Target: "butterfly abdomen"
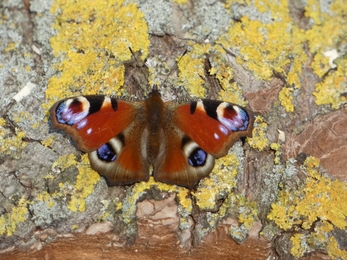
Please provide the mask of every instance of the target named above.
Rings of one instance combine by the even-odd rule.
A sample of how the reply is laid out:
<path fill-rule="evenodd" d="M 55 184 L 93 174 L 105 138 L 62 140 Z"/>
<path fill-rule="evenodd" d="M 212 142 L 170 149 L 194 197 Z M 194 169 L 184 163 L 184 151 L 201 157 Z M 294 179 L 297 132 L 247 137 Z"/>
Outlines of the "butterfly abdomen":
<path fill-rule="evenodd" d="M 147 139 L 142 142 L 146 142 L 146 146 L 147 156 L 149 163 L 153 163 L 153 162 L 158 156 L 163 148 L 165 144 L 163 126 L 165 120 L 164 117 L 165 106 L 158 92 L 153 92 L 148 99 L 144 102 L 145 109 L 146 121 L 147 123 L 145 132 L 142 138 Z"/>

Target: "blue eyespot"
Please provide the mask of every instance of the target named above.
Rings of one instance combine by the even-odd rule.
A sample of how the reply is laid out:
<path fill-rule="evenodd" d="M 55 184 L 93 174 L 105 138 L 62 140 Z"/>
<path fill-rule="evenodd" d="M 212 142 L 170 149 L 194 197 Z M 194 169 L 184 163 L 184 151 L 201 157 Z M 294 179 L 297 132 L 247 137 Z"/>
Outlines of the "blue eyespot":
<path fill-rule="evenodd" d="M 203 166 L 206 162 L 207 157 L 207 153 L 203 150 L 201 148 L 197 148 L 193 150 L 188 159 L 189 164 L 194 167 L 198 167 Z"/>
<path fill-rule="evenodd" d="M 88 115 L 88 109 L 85 109 L 85 102 L 82 96 L 78 98 L 63 100 L 56 108 L 56 117 L 57 121 L 61 124 L 73 125 L 79 122 L 83 119 L 85 119 Z"/>
<path fill-rule="evenodd" d="M 116 160 L 117 156 L 116 152 L 114 150 L 110 144 L 107 143 L 97 149 L 97 155 L 100 160 L 108 162 L 112 162 L 112 161 Z"/>

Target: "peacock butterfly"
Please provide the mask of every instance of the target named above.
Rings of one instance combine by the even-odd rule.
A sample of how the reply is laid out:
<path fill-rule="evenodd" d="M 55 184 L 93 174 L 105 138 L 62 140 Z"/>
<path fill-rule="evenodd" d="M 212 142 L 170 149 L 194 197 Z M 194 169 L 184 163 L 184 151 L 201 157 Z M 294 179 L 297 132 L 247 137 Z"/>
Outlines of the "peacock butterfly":
<path fill-rule="evenodd" d="M 251 137 L 254 119 L 253 115 L 245 109 L 237 105 L 221 101 L 205 99 L 182 103 L 177 101 L 163 102 L 157 86 L 154 86 L 147 99 L 141 102 L 132 102 L 118 99 L 114 96 L 94 95 L 74 97 L 65 99 L 58 102 L 50 109 L 52 127 L 63 129 L 72 137 L 79 149 L 89 154 L 91 166 L 108 180 L 109 184 L 125 185 L 148 180 L 150 175 L 149 169 L 152 164 L 154 180 L 158 181 L 192 188 L 202 178 L 208 175 L 213 168 L 215 159 L 226 155 L 233 143 L 241 137 Z"/>

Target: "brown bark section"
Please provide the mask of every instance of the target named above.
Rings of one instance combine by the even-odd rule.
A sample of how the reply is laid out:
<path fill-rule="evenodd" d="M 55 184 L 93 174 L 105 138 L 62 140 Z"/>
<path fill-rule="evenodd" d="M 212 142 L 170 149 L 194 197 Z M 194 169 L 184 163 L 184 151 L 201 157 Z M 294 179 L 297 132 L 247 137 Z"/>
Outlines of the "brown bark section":
<path fill-rule="evenodd" d="M 322 166 L 327 169 L 327 171 L 335 177 L 342 180 L 347 180 L 346 170 L 347 166 L 346 156 L 347 152 L 347 110 L 339 110 L 325 115 L 318 116 L 310 122 L 306 124 L 304 130 L 299 134 L 292 133 L 287 136 L 287 140 L 284 149 L 285 160 L 291 157 L 297 157 L 301 152 L 319 158 Z"/>
<path fill-rule="evenodd" d="M 19 260 L 46 259 L 52 260 L 57 259 L 91 259 L 95 260 L 104 259 L 139 259 L 143 260 L 152 259 L 229 259 L 246 259 L 245 256 L 249 259 L 267 259 L 271 251 L 269 243 L 263 240 L 257 239 L 249 239 L 241 245 L 239 245 L 225 234 L 217 229 L 214 233 L 211 233 L 201 245 L 188 251 L 181 248 L 175 240 L 170 239 L 154 245 L 137 244 L 130 246 L 120 246 L 116 241 L 115 235 L 109 233 L 107 234 L 89 236 L 84 234 L 79 234 L 69 238 L 60 238 L 55 241 L 44 246 L 41 250 L 27 251 L 21 251 L 17 250 L 2 254 L 0 259 L 7 260 L 15 259 Z M 213 256 L 210 255 L 213 251 Z"/>

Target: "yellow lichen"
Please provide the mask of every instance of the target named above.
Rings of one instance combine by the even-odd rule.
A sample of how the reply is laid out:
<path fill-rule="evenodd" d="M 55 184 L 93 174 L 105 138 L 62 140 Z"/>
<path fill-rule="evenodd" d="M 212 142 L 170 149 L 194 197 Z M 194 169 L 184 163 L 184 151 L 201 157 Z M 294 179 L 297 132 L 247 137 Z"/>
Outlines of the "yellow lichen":
<path fill-rule="evenodd" d="M 201 180 L 197 189 L 196 192 L 192 192 L 192 194 L 195 198 L 196 204 L 200 209 L 205 210 L 209 209 L 214 208 L 217 201 L 217 196 L 222 193 L 229 193 L 236 185 L 236 181 L 237 171 L 239 164 L 238 158 L 235 154 L 231 154 L 218 159 L 216 164 L 212 172 L 208 177 Z"/>
<path fill-rule="evenodd" d="M 17 206 L 13 207 L 9 213 L 2 214 L 0 217 L 0 235 L 6 234 L 8 236 L 12 236 L 15 231 L 16 231 L 18 224 L 22 223 L 27 219 L 28 215 L 28 210 L 27 206 L 29 202 L 25 197 L 22 197 L 19 201 Z"/>
<path fill-rule="evenodd" d="M 324 56 L 323 53 L 317 53 L 315 56 L 311 66 L 314 72 L 317 76 L 321 77 L 330 69 L 329 62 L 329 58 Z"/>
<path fill-rule="evenodd" d="M 291 88 L 284 87 L 280 90 L 279 95 L 279 99 L 281 103 L 281 105 L 285 108 L 287 112 L 294 112 L 294 106 L 292 102 L 293 97 L 292 95 L 293 89 Z"/>
<path fill-rule="evenodd" d="M 230 214 L 235 216 L 238 218 L 239 226 L 235 227 L 232 225 L 229 230 L 229 234 L 234 237 L 244 236 L 247 232 L 253 225 L 255 220 L 257 220 L 258 210 L 256 202 L 252 202 L 248 201 L 245 197 L 241 195 L 236 193 L 230 192 L 225 199 L 219 209 L 216 213 L 210 213 L 208 219 L 208 223 L 210 227 L 215 227 L 222 218 L 224 218 Z"/>
<path fill-rule="evenodd" d="M 203 87 L 204 80 L 199 76 L 201 75 L 198 71 L 202 72 L 203 74 L 204 59 L 202 58 L 198 59 L 194 58 L 192 58 L 188 55 L 185 55 L 182 59 L 179 66 L 180 73 L 179 76 L 180 78 L 185 84 L 186 89 L 190 91 L 190 95 L 197 97 L 204 97 L 205 93 L 205 89 Z M 190 69 L 192 67 L 192 71 L 187 68 L 183 70 L 180 68 L 189 64 Z M 197 76 L 193 77 L 192 78 L 192 73 Z"/>
<path fill-rule="evenodd" d="M 239 196 L 239 202 L 238 206 L 240 209 L 238 217 L 238 222 L 243 225 L 246 230 L 249 230 L 253 225 L 258 216 L 258 207 L 256 203 L 257 202 L 248 201 L 245 197 L 241 196 Z"/>
<path fill-rule="evenodd" d="M 12 51 L 16 50 L 16 46 L 17 44 L 13 42 L 9 43 L 7 47 L 5 49 L 6 52 Z"/>
<path fill-rule="evenodd" d="M 278 143 L 272 143 L 270 146 L 271 149 L 275 151 L 275 155 L 274 162 L 275 165 L 279 164 L 280 160 L 281 150 L 280 151 L 281 145 Z"/>
<path fill-rule="evenodd" d="M 189 199 L 189 194 L 190 194 L 188 190 L 186 189 L 182 189 L 181 191 L 177 193 L 177 196 L 179 200 L 180 205 L 182 205 L 182 207 L 190 212 L 191 212 L 193 207 L 192 205 L 192 201 L 193 200 Z"/>
<path fill-rule="evenodd" d="M 37 129 L 41 124 L 41 122 L 37 121 L 38 122 L 34 122 L 32 125 L 32 128 L 35 129 Z"/>
<path fill-rule="evenodd" d="M 72 225 L 71 229 L 74 230 L 78 229 L 80 227 L 76 224 L 75 224 L 73 225 Z"/>
<path fill-rule="evenodd" d="M 6 120 L 4 118 L 0 118 L 0 127 L 2 127 L 6 125 Z"/>
<path fill-rule="evenodd" d="M 86 208 L 86 204 L 85 199 L 94 192 L 94 186 L 98 183 L 100 179 L 100 175 L 96 172 L 90 168 L 88 161 L 86 153 L 82 158 L 81 162 L 78 163 L 77 166 L 79 173 L 77 176 L 75 187 L 75 191 L 72 195 L 71 199 L 68 206 L 69 209 L 74 212 L 78 211 L 83 212 Z"/>
<path fill-rule="evenodd" d="M 329 256 L 333 259 L 347 259 L 347 251 L 340 249 L 338 244 L 334 236 L 328 233 L 333 230 L 333 226 L 329 222 L 323 221 L 325 222 L 318 223 L 318 227 L 315 227 L 314 231 L 309 234 L 294 234 L 290 239 L 292 243 L 291 252 L 292 255 L 298 258 L 303 256 L 307 252 L 311 252 L 315 248 L 321 248 L 319 249 L 325 248 Z"/>
<path fill-rule="evenodd" d="M 247 102 L 243 99 L 241 87 L 235 82 L 232 83 L 227 85 L 219 92 L 219 99 L 224 101 L 229 102 L 242 106 L 246 106 L 247 104 Z"/>
<path fill-rule="evenodd" d="M 254 128 L 252 134 L 252 138 L 247 138 L 247 141 L 251 147 L 257 149 L 261 151 L 265 149 L 269 144 L 269 141 L 267 137 L 266 136 L 267 124 L 260 115 L 255 117 Z"/>
<path fill-rule="evenodd" d="M 244 101 L 244 100 L 241 86 L 235 82 L 233 82 L 234 78 L 234 72 L 233 68 L 229 66 L 229 62 L 225 58 L 225 51 L 218 44 L 210 49 L 214 51 L 210 58 L 212 67 L 209 72 L 210 75 L 215 77 L 219 82 L 221 86 L 221 90 L 219 92 L 219 99 L 228 102 L 234 103 L 242 106 L 246 106 L 248 102 Z"/>
<path fill-rule="evenodd" d="M 52 207 L 56 204 L 55 203 L 52 197 L 48 192 L 44 191 L 40 193 L 36 196 L 36 200 L 38 201 L 42 201 L 46 202 L 48 207 Z"/>
<path fill-rule="evenodd" d="M 340 42 L 342 37 L 346 35 L 347 26 L 344 19 L 346 14 L 345 6 L 345 2 L 343 0 L 339 0 L 335 1 L 330 5 L 331 11 L 330 13 L 320 10 L 319 2 L 315 2 L 314 0 L 310 0 L 305 9 L 305 15 L 313 19 L 314 21 L 314 25 L 310 29 L 306 31 L 306 37 L 308 41 L 311 53 L 320 53 L 328 48 L 334 46 Z"/>
<path fill-rule="evenodd" d="M 330 258 L 331 256 L 331 259 L 347 259 L 347 251 L 343 250 L 340 249 L 338 244 L 335 238 L 331 236 L 327 246 L 327 251 Z"/>
<path fill-rule="evenodd" d="M 346 103 L 346 97 L 343 95 L 346 93 L 347 89 L 346 85 L 347 81 L 347 59 L 345 59 L 344 62 L 346 64 L 338 66 L 337 70 L 332 73 L 330 73 L 325 77 L 323 81 L 316 84 L 316 88 L 313 94 L 316 98 L 316 105 L 323 105 L 330 104 L 334 109 L 338 109 L 342 104 Z"/>
<path fill-rule="evenodd" d="M 345 21 L 346 11 L 345 5 L 346 3 L 342 0 L 333 1 L 330 6 L 331 12 L 327 12 L 320 9 L 320 3 L 310 0 L 305 9 L 305 15 L 313 19 L 315 24 L 306 32 L 306 36 L 310 49 L 311 53 L 314 53 L 314 61 L 312 65 L 315 73 L 320 77 L 324 75 L 328 72 L 327 59 L 321 56 L 325 51 L 338 48 L 343 44 L 340 40 L 346 38 L 347 25 Z M 344 103 L 346 103 L 346 99 L 343 95 L 346 93 L 347 71 L 347 65 L 346 57 L 342 57 L 336 71 L 329 72 L 329 73 L 323 80 L 323 81 L 316 84 L 316 89 L 314 93 L 318 105 L 330 104 L 332 108 L 337 109 Z"/>
<path fill-rule="evenodd" d="M 6 123 L 5 119 L 1 118 L 0 119 L 0 154 L 6 155 L 10 155 L 14 158 L 19 158 L 20 154 L 21 151 L 26 147 L 28 143 L 23 140 L 26 135 L 26 133 L 16 128 L 15 129 L 15 133 L 12 132 L 11 129 L 5 127 Z M 19 114 L 23 116 L 28 116 L 28 114 L 23 112 Z M 16 117 L 20 121 L 23 117 L 19 116 Z"/>
<path fill-rule="evenodd" d="M 75 187 L 79 192 L 83 198 L 87 197 L 92 193 L 94 185 L 100 180 L 100 175 L 95 171 L 91 169 L 89 163 L 79 163 L 78 165 L 79 173 L 77 176 Z M 83 157 L 87 157 L 85 154 Z M 83 159 L 86 160 L 88 159 Z"/>
<path fill-rule="evenodd" d="M 142 12 L 140 12 L 136 4 L 124 4 L 124 1 L 118 0 L 111 0 L 100 2 L 87 2 L 79 0 L 71 2 L 60 0 L 54 2 L 51 10 L 54 14 L 59 12 L 54 27 L 59 33 L 50 39 L 54 55 L 62 57 L 62 62 L 55 66 L 61 73 L 57 76 L 53 76 L 49 81 L 48 88 L 45 94 L 50 101 L 43 105 L 46 111 L 56 101 L 62 97 L 73 96 L 81 94 L 105 94 L 114 93 L 121 90 L 124 83 L 124 61 L 129 60 L 132 54 L 129 50 L 129 46 L 134 52 L 142 51 L 142 58 L 146 57 L 148 53 L 149 42 L 148 35 L 148 29 Z"/>
<path fill-rule="evenodd" d="M 76 166 L 77 165 L 76 156 L 73 154 L 66 154 L 68 155 L 63 155 L 59 157 L 57 161 L 56 161 L 52 164 L 52 168 L 59 167 L 63 170 L 67 168 L 72 166 Z"/>
<path fill-rule="evenodd" d="M 69 155 L 64 155 L 58 158 L 58 160 L 53 163 L 52 168 L 58 167 L 62 170 L 66 169 L 72 166 L 74 166 L 78 169 L 78 173 L 74 187 L 71 187 L 71 183 L 60 183 L 59 188 L 60 190 L 53 193 L 52 198 L 59 196 L 66 196 L 67 193 L 71 197 L 69 203 L 68 208 L 74 212 L 78 211 L 83 212 L 86 208 L 86 204 L 85 199 L 89 196 L 94 192 L 94 186 L 98 183 L 100 179 L 100 175 L 98 173 L 91 169 L 87 156 L 87 154 L 83 155 L 80 162 L 76 161 L 76 157 L 72 154 L 67 154 Z M 45 178 L 53 178 L 52 176 L 48 176 Z"/>
<path fill-rule="evenodd" d="M 105 213 L 101 216 L 101 220 L 105 221 L 106 220 L 111 216 L 110 213 L 111 212 L 103 212 Z"/>
<path fill-rule="evenodd" d="M 69 202 L 68 209 L 72 211 L 73 212 L 78 212 L 76 211 L 84 212 L 86 208 L 85 201 L 84 199 L 78 196 L 72 196 Z"/>
<path fill-rule="evenodd" d="M 26 133 L 17 129 L 15 129 L 15 135 L 12 134 L 10 130 L 2 126 L 0 126 L 0 154 L 5 155 L 10 155 L 14 158 L 18 158 L 18 155 L 19 157 L 21 151 L 27 146 L 27 142 L 23 141 L 23 139 L 26 135 Z M 5 121 L 3 119 L 2 123 L 5 125 Z"/>
<path fill-rule="evenodd" d="M 228 66 L 229 62 L 225 58 L 225 50 L 218 45 L 212 46 L 208 44 L 192 44 L 192 51 L 182 57 L 179 57 L 178 68 L 180 72 L 179 75 L 180 85 L 183 85 L 192 96 L 201 97 L 201 98 L 205 97 L 205 89 L 204 87 L 207 75 L 206 74 L 206 68 L 205 64 L 207 57 L 210 60 L 212 67 L 208 72 L 211 77 L 215 77 L 219 82 L 221 87 L 218 99 L 244 106 L 248 104 L 244 100 L 241 87 L 233 81 L 234 72 L 232 67 Z"/>
<path fill-rule="evenodd" d="M 188 3 L 188 0 L 173 0 L 173 2 L 175 2 L 180 5 L 183 4 Z"/>
<path fill-rule="evenodd" d="M 307 230 L 311 228 L 314 223 L 319 219 L 323 226 L 314 230 L 310 236 L 318 242 L 315 244 L 326 243 L 326 237 L 328 232 L 332 230 L 332 226 L 325 224 L 329 221 L 335 228 L 344 229 L 347 227 L 346 216 L 347 218 L 347 184 L 338 180 L 332 180 L 322 175 L 317 167 L 319 166 L 319 160 L 313 157 L 308 157 L 305 161 L 303 170 L 307 173 L 307 177 L 303 186 L 298 188 L 293 188 L 285 187 L 279 192 L 277 202 L 272 204 L 272 209 L 267 217 L 275 222 L 282 229 L 286 230 L 300 227 Z M 302 236 L 297 235 L 293 237 L 293 250 L 292 254 L 297 257 L 300 256 L 304 249 L 298 249 L 298 239 Z"/>
<path fill-rule="evenodd" d="M 309 229 L 318 218 L 331 221 L 337 228 L 344 229 L 347 225 L 345 218 L 347 215 L 347 187 L 345 183 L 338 180 L 330 180 L 329 178 L 322 176 L 317 168 L 317 162 L 318 160 L 312 157 L 308 157 L 305 162 L 304 166 L 309 177 L 305 180 L 305 186 L 301 188 L 293 190 L 285 190 L 281 191 L 278 197 L 278 201 L 272 205 L 272 210 L 268 216 L 268 218 L 275 221 L 277 225 L 286 230 L 297 224 L 301 225 L 305 229 Z"/>
<path fill-rule="evenodd" d="M 227 49 L 231 50 L 237 54 L 236 58 L 237 62 L 251 71 L 253 75 L 263 80 L 269 80 L 275 72 L 283 76 L 287 86 L 280 91 L 279 98 L 287 112 L 294 112 L 292 92 L 301 85 L 300 76 L 304 64 L 309 62 L 304 49 L 304 43 L 308 42 L 309 50 L 313 55 L 312 69 L 320 77 L 326 74 L 330 68 L 328 64 L 328 59 L 322 55 L 326 50 L 339 49 L 343 44 L 342 39 L 346 38 L 347 24 L 345 20 L 346 13 L 345 2 L 341 0 L 335 1 L 329 5 L 330 11 L 321 10 L 321 6 L 316 0 L 310 0 L 305 7 L 305 16 L 312 19 L 313 23 L 309 30 L 299 29 L 290 16 L 288 5 L 287 1 L 281 0 L 276 2 L 272 1 L 264 2 L 257 1 L 253 3 L 259 12 L 270 13 L 273 21 L 266 23 L 250 19 L 246 16 L 241 18 L 241 22 L 232 22 L 228 32 L 220 37 L 217 42 Z M 345 95 L 346 91 L 347 73 L 346 58 L 344 56 L 336 71 L 330 72 L 324 80 L 316 85 L 316 89 L 314 93 L 318 105 L 330 104 L 334 109 L 338 109 L 341 105 L 347 102 Z"/>
<path fill-rule="evenodd" d="M 272 76 L 274 72 L 287 75 L 283 69 L 289 65 L 291 70 L 287 73 L 293 75 L 301 72 L 302 66 L 297 66 L 297 64 L 301 64 L 305 61 L 306 57 L 302 48 L 303 37 L 303 33 L 298 30 L 295 24 L 289 22 L 289 13 L 286 7 L 282 9 L 273 9 L 273 15 L 281 17 L 272 23 L 265 24 L 259 21 L 251 20 L 246 16 L 242 17 L 241 22 L 233 22 L 230 27 L 228 32 L 220 37 L 217 42 L 221 44 L 224 48 L 229 49 L 238 50 L 239 54 L 236 59 L 238 63 L 252 71 L 255 76 L 264 80 L 269 80 Z M 292 77 L 291 81 L 296 87 L 300 87 L 300 82 Z M 282 6 L 286 6 L 284 1 L 280 1 Z M 292 59 L 287 58 L 290 52 Z M 265 9 L 269 11 L 269 6 Z M 295 33 L 295 37 L 291 36 Z"/>
<path fill-rule="evenodd" d="M 190 52 L 180 58 L 178 65 L 179 73 L 179 79 L 182 85 L 189 91 L 190 95 L 197 97 L 205 97 L 205 90 L 203 86 L 204 85 L 205 71 L 205 58 L 204 54 L 208 52 L 210 48 L 210 45 L 195 44 Z"/>
<path fill-rule="evenodd" d="M 220 198 L 227 196 L 223 203 L 219 208 L 218 212 L 209 214 L 209 227 L 215 227 L 219 220 L 232 212 L 232 214 L 237 216 L 239 222 L 242 227 L 240 230 L 236 230 L 231 227 L 229 233 L 233 236 L 242 235 L 241 233 L 245 232 L 250 229 L 257 217 L 258 212 L 256 203 L 250 202 L 241 195 L 231 192 L 236 187 L 237 181 L 237 176 L 240 163 L 237 155 L 233 153 L 218 159 L 216 164 L 211 174 L 207 177 L 201 180 L 197 189 L 196 192 L 191 192 L 195 198 L 196 204 L 201 210 L 210 210 L 215 209 Z"/>
<path fill-rule="evenodd" d="M 118 210 L 122 209 L 123 203 L 120 201 L 118 201 L 115 203 L 116 207 L 115 206 L 116 210 Z"/>
<path fill-rule="evenodd" d="M 304 235 L 300 234 L 294 234 L 290 239 L 292 243 L 291 251 L 290 251 L 292 255 L 298 258 L 304 255 L 305 250 L 302 246 L 302 241 L 304 237 Z"/>
<path fill-rule="evenodd" d="M 47 147 L 51 146 L 54 141 L 55 137 L 53 136 L 51 136 L 46 139 L 41 141 L 41 144 Z"/>

